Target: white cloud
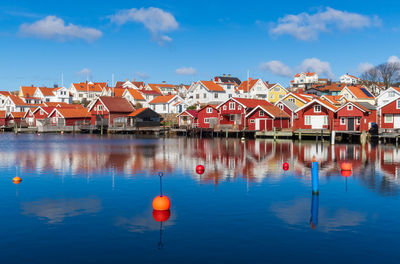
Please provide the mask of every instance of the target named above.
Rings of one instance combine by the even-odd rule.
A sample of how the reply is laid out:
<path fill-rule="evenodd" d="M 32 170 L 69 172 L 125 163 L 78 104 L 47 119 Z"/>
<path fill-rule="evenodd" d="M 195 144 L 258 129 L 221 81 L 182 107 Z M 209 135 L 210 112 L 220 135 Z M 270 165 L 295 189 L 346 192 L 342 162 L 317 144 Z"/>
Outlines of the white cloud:
<path fill-rule="evenodd" d="M 176 74 L 181 75 L 195 75 L 196 73 L 196 69 L 192 67 L 182 67 L 180 68 L 179 68 L 175 70 Z"/>
<path fill-rule="evenodd" d="M 360 63 L 357 68 L 357 72 L 359 73 L 363 73 L 368 70 L 374 67 L 374 65 L 368 62 L 363 62 L 365 63 Z"/>
<path fill-rule="evenodd" d="M 280 61 L 275 60 L 271 60 L 273 61 L 265 62 L 260 64 L 259 68 L 264 71 L 269 71 L 274 74 L 279 76 L 290 77 L 292 74 L 292 70 L 286 65 Z"/>
<path fill-rule="evenodd" d="M 319 11 L 313 15 L 305 12 L 295 15 L 290 14 L 278 19 L 278 23 L 273 23 L 269 33 L 276 36 L 283 35 L 291 35 L 297 39 L 302 40 L 312 40 L 318 38 L 319 33 L 324 32 L 328 32 L 334 29 L 344 30 L 351 29 L 360 29 L 368 27 L 381 26 L 381 20 L 376 16 L 371 17 L 355 13 L 333 9 L 333 8 L 328 7 L 323 11 Z"/>
<path fill-rule="evenodd" d="M 153 38 L 161 44 L 165 42 L 171 42 L 172 38 L 163 34 L 163 33 L 172 31 L 178 29 L 179 25 L 174 16 L 169 12 L 167 12 L 159 8 L 151 7 L 147 8 L 143 8 L 137 9 L 135 8 L 122 10 L 111 16 L 110 17 L 110 21 L 118 25 L 122 25 L 131 22 L 142 23 L 151 33 Z"/>
<path fill-rule="evenodd" d="M 62 41 L 76 38 L 85 40 L 89 42 L 96 40 L 102 36 L 102 32 L 94 28 L 84 27 L 75 25 L 70 23 L 67 26 L 64 21 L 64 20 L 55 16 L 48 16 L 31 24 L 27 23 L 21 25 L 19 29 L 20 34 L 24 36 L 31 36 L 40 38 L 61 40 Z"/>
<path fill-rule="evenodd" d="M 304 71 L 304 72 L 308 71 L 315 72 L 319 75 L 323 75 L 328 77 L 329 78 L 334 78 L 335 76 L 332 71 L 329 62 L 325 62 L 320 60 L 317 58 L 308 58 L 304 60 L 303 61 L 299 67 L 298 67 L 300 71 Z"/>
<path fill-rule="evenodd" d="M 83 68 L 81 71 L 77 72 L 77 74 L 84 77 L 88 80 L 90 80 L 92 76 L 92 74 L 91 70 L 87 68 Z"/>
<path fill-rule="evenodd" d="M 396 56 L 392 56 L 388 58 L 387 62 L 390 63 L 400 63 L 400 58 Z"/>
<path fill-rule="evenodd" d="M 151 77 L 146 73 L 144 72 L 136 72 L 135 75 L 136 76 L 144 80 L 148 79 L 149 78 Z"/>

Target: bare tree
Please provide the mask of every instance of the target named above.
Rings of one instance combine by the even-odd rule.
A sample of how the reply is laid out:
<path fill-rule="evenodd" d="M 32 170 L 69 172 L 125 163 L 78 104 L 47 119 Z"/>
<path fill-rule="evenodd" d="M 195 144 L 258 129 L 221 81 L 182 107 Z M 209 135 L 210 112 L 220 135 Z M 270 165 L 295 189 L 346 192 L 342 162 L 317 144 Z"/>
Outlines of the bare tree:
<path fill-rule="evenodd" d="M 383 82 L 385 89 L 389 88 L 392 84 L 398 81 L 400 76 L 400 64 L 397 62 L 389 62 L 378 65 L 376 68 L 380 76 L 381 82 Z"/>

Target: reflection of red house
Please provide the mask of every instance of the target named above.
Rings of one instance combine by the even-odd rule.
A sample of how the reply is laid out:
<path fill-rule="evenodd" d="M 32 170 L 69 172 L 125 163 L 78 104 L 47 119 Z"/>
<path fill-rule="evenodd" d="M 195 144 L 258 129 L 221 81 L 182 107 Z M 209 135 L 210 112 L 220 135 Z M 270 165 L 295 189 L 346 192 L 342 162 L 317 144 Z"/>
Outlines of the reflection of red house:
<path fill-rule="evenodd" d="M 5 126 L 6 124 L 6 111 L 0 111 L 0 126 Z"/>
<path fill-rule="evenodd" d="M 375 122 L 377 117 L 375 107 L 368 103 L 347 102 L 336 110 L 336 118 L 334 124 L 334 130 L 341 131 L 368 131 L 369 127 L 370 127 L 370 123 Z"/>
<path fill-rule="evenodd" d="M 295 129 L 330 129 L 334 120 L 334 115 L 337 108 L 333 105 L 326 101 L 322 100 L 315 98 L 303 106 L 295 110 L 296 115 L 293 128 Z"/>
<path fill-rule="evenodd" d="M 400 128 L 400 99 L 396 99 L 384 105 L 380 106 L 378 106 L 380 110 L 379 126 L 380 128 L 391 129 L 395 129 Z"/>
<path fill-rule="evenodd" d="M 246 118 L 249 130 L 264 131 L 270 131 L 274 128 L 279 128 L 277 129 L 286 128 L 290 128 L 290 117 L 287 113 L 275 106 L 271 105 L 269 106 L 258 106 L 251 111 L 246 115 Z"/>
<path fill-rule="evenodd" d="M 255 99 L 235 98 L 231 98 L 216 107 L 220 113 L 220 119 L 219 121 L 220 125 L 231 125 L 235 128 L 240 130 L 248 126 L 245 116 L 253 109 L 258 106 L 271 106 L 271 104 L 265 100 Z"/>
<path fill-rule="evenodd" d="M 211 105 L 206 105 L 205 107 L 201 108 L 198 112 L 198 117 L 197 115 L 198 121 L 198 127 L 201 128 L 210 128 L 210 124 L 218 124 L 219 112 L 217 108 L 215 106 Z"/>
<path fill-rule="evenodd" d="M 181 126 L 192 126 L 197 124 L 198 122 L 197 118 L 198 114 L 197 110 L 185 110 L 177 116 L 178 120 L 178 125 Z"/>
<path fill-rule="evenodd" d="M 127 116 L 135 110 L 132 104 L 124 98 L 103 96 L 96 99 L 89 109 L 89 111 L 91 114 L 91 124 L 94 125 L 103 123 L 104 125 L 108 125 L 112 126 L 115 123 L 127 123 Z"/>

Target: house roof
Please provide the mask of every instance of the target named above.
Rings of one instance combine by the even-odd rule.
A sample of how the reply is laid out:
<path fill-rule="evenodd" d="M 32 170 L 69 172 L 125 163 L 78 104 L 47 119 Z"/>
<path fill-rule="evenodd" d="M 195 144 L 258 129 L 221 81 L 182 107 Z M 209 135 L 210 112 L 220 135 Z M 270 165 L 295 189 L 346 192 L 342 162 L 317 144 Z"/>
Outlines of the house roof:
<path fill-rule="evenodd" d="M 196 110 L 186 110 L 180 114 L 178 115 L 181 115 L 185 113 L 186 113 L 193 117 L 193 118 L 197 118 L 198 116 L 198 111 Z"/>
<path fill-rule="evenodd" d="M 325 95 L 321 96 L 321 99 L 324 99 L 328 101 L 332 104 L 340 104 L 340 98 L 341 100 L 342 96 L 336 96 L 328 95 Z"/>
<path fill-rule="evenodd" d="M 356 104 L 362 106 L 367 109 L 370 110 L 376 110 L 376 106 L 373 105 L 367 102 L 353 102 Z"/>
<path fill-rule="evenodd" d="M 216 76 L 216 78 L 217 78 L 223 83 L 235 83 L 239 85 L 241 84 L 241 80 L 240 79 L 236 77 L 226 76 Z"/>
<path fill-rule="evenodd" d="M 225 92 L 225 91 L 221 86 L 216 83 L 212 81 L 200 81 L 200 83 L 204 86 L 210 91 Z"/>
<path fill-rule="evenodd" d="M 178 96 L 176 95 L 167 95 L 163 96 L 159 96 L 155 97 L 152 101 L 149 102 L 149 104 L 163 104 L 168 103 L 173 99 Z"/>
<path fill-rule="evenodd" d="M 24 112 L 11 112 L 11 116 L 14 118 L 24 118 L 24 117 L 26 113 Z"/>
<path fill-rule="evenodd" d="M 339 91 L 339 92 L 348 84 L 344 83 L 333 83 L 329 84 L 316 84 L 311 87 L 322 91 L 328 91 L 332 92 Z"/>
<path fill-rule="evenodd" d="M 52 88 L 42 87 L 37 88 L 40 90 L 44 97 L 45 96 L 55 96 L 54 91 L 55 91 L 59 88 Z"/>
<path fill-rule="evenodd" d="M 0 111 L 0 118 L 6 118 L 6 111 Z"/>
<path fill-rule="evenodd" d="M 150 90 L 140 89 L 140 91 L 139 89 L 140 93 L 144 94 L 157 95 L 162 95 L 161 91 L 157 90 L 159 89 L 155 90 Z"/>
<path fill-rule="evenodd" d="M 88 109 L 80 109 L 62 108 L 55 108 L 52 112 L 57 111 L 65 118 L 82 118 L 89 117 L 90 115 L 90 113 L 86 110 Z"/>
<path fill-rule="evenodd" d="M 49 107 L 40 106 L 38 107 L 34 110 L 33 109 L 33 113 L 35 113 L 39 110 L 41 109 L 48 114 L 49 114 L 57 107 L 53 106 Z"/>
<path fill-rule="evenodd" d="M 239 87 L 238 88 L 238 89 L 243 91 L 244 92 L 249 92 L 252 88 L 260 79 L 251 79 L 251 78 L 248 80 L 243 81 Z"/>
<path fill-rule="evenodd" d="M 0 91 L 0 94 L 7 97 L 8 96 L 12 94 L 8 91 Z"/>
<path fill-rule="evenodd" d="M 305 72 L 304 74 L 307 76 L 313 76 L 317 73 L 313 72 Z M 300 77 L 301 73 L 298 73 L 293 76 L 295 77 Z"/>
<path fill-rule="evenodd" d="M 141 113 L 147 109 L 149 108 L 140 108 L 134 111 L 127 116 L 131 117 L 134 117 Z"/>
<path fill-rule="evenodd" d="M 273 105 L 259 105 L 256 107 L 250 112 L 246 115 L 246 117 L 250 116 L 252 113 L 258 109 L 261 109 L 268 113 L 271 116 L 275 118 L 276 117 L 290 118 L 290 116 L 284 111 L 283 111 L 279 108 Z"/>
<path fill-rule="evenodd" d="M 106 87 L 106 83 L 92 83 L 83 82 L 79 83 L 73 83 L 73 85 L 77 91 L 81 91 L 98 92 L 102 92 L 102 90 L 105 86 Z M 105 84 L 104 86 L 101 85 Z"/>
<path fill-rule="evenodd" d="M 295 112 L 297 112 L 304 108 L 305 108 L 313 104 L 313 103 L 317 103 L 325 107 L 334 112 L 339 108 L 330 103 L 326 100 L 322 100 L 318 98 L 314 98 L 314 99 L 310 101 L 301 107 L 295 110 Z"/>
<path fill-rule="evenodd" d="M 361 99 L 374 99 L 374 97 L 368 90 L 368 89 L 363 86 L 359 85 L 355 86 L 347 86 L 347 88 L 356 98 Z"/>
<path fill-rule="evenodd" d="M 299 108 L 294 102 L 288 101 L 280 101 L 276 103 L 276 105 L 280 103 L 284 104 L 287 107 L 292 111 L 297 110 L 295 109 Z"/>
<path fill-rule="evenodd" d="M 30 86 L 21 86 L 20 89 L 22 93 L 22 96 L 33 96 L 33 95 L 35 92 L 37 88 L 38 87 Z"/>
<path fill-rule="evenodd" d="M 8 96 L 15 105 L 26 105 L 26 103 L 19 97 L 15 95 L 10 95 Z"/>
<path fill-rule="evenodd" d="M 135 100 L 144 101 L 145 101 L 145 99 L 141 93 L 134 89 L 127 89 L 127 91 Z"/>
<path fill-rule="evenodd" d="M 253 99 L 241 98 L 233 97 L 235 98 L 230 98 L 225 101 L 217 106 L 217 108 L 218 108 L 230 100 L 233 100 L 239 103 L 246 108 L 254 108 L 258 106 L 259 105 L 266 105 L 264 106 L 273 105 L 271 104 L 265 100 L 257 99 Z"/>
<path fill-rule="evenodd" d="M 115 112 L 130 113 L 134 111 L 135 110 L 131 103 L 127 100 L 125 98 L 117 97 L 102 96 L 98 98 L 105 106 L 108 110 L 110 112 Z M 92 107 L 95 105 L 93 103 Z"/>

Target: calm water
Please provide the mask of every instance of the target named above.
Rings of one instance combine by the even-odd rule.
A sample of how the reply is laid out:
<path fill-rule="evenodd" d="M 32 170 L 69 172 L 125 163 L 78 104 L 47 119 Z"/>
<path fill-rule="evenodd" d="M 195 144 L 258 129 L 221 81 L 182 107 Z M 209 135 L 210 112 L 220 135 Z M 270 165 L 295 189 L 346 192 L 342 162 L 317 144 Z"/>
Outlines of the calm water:
<path fill-rule="evenodd" d="M 399 263 L 400 213 L 400 151 L 392 146 L 326 145 L 315 146 L 315 142 L 298 144 L 290 141 L 248 140 L 244 142 L 234 139 L 139 139 L 129 136 L 53 135 L 26 135 L 0 134 L 0 227 L 0 263 L 312 263 Z M 164 172 L 164 194 L 170 197 L 172 203 L 170 219 L 161 224 L 153 219 L 151 201 L 159 192 L 158 172 Z M 320 163 L 320 195 L 312 197 L 310 181 L 310 159 L 315 155 Z M 353 162 L 354 174 L 347 178 L 340 175 L 339 162 L 347 159 Z M 196 164 L 205 164 L 206 172 L 203 176 L 195 175 Z M 24 180 L 18 185 L 11 183 L 16 174 Z M 290 171 L 282 171 L 282 162 L 290 163 Z"/>

